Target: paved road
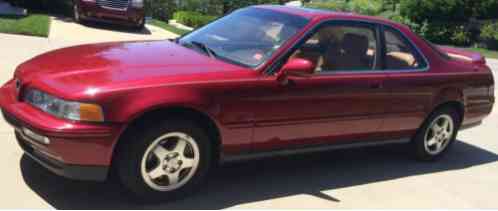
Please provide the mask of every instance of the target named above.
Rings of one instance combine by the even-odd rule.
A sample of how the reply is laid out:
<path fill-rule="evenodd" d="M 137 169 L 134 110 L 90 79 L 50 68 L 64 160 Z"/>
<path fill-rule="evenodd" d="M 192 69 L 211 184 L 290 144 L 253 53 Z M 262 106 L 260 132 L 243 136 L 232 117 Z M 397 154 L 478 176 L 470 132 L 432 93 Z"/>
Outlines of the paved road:
<path fill-rule="evenodd" d="M 222 167 L 214 173 L 199 194 L 181 201 L 151 205 L 139 205 L 132 203 L 118 191 L 114 183 L 98 183 L 73 181 L 54 176 L 23 155 L 16 143 L 11 129 L 0 118 L 0 149 L 4 150 L 0 155 L 1 178 L 0 183 L 0 208 L 25 208 L 104 209 L 111 208 L 134 209 L 146 208 L 155 209 L 196 209 L 247 208 L 436 208 L 497 208 L 498 182 L 498 142 L 496 130 L 498 123 L 498 107 L 481 127 L 460 133 L 451 153 L 438 163 L 421 163 L 414 161 L 395 148 L 378 148 L 338 151 L 313 155 L 305 155 L 236 164 Z M 45 51 L 73 43 L 87 42 L 91 40 L 72 40 L 64 35 L 60 38 L 65 41 L 0 34 L 0 83 L 4 83 L 12 74 L 14 67 L 24 60 Z M 498 72 L 498 60 L 491 60 L 487 62 Z M 96 41 L 105 41 L 100 37 L 96 37 Z"/>

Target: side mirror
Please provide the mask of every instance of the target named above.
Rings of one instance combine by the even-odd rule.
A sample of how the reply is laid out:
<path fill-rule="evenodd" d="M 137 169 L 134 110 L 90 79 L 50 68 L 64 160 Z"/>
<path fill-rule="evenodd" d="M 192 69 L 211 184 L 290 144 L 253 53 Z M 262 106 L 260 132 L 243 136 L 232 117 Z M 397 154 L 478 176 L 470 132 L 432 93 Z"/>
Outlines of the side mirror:
<path fill-rule="evenodd" d="M 311 75 L 314 71 L 316 67 L 314 63 L 306 59 L 298 58 L 292 58 L 284 65 L 280 72 L 282 74 L 290 76 L 296 76 L 307 77 Z"/>

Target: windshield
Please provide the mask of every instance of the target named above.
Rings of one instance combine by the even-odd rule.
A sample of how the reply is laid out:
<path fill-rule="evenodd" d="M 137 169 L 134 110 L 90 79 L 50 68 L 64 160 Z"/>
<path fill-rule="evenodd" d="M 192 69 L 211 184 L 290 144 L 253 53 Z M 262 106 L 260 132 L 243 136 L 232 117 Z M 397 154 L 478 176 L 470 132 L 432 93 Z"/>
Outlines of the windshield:
<path fill-rule="evenodd" d="M 224 17 L 185 36 L 179 40 L 179 43 L 190 48 L 194 48 L 203 52 L 210 56 L 232 63 L 248 67 L 256 67 L 268 60 L 272 55 L 276 51 L 288 40 L 304 27 L 308 23 L 307 19 L 301 17 L 260 8 L 249 8 L 236 11 L 229 15 Z"/>

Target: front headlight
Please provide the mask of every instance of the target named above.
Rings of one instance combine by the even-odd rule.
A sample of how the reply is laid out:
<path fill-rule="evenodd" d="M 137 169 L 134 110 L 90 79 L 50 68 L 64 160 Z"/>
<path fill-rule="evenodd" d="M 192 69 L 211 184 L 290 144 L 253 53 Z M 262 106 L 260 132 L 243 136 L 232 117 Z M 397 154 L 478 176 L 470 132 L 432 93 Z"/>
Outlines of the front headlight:
<path fill-rule="evenodd" d="M 24 101 L 48 113 L 58 117 L 73 120 L 83 121 L 102 122 L 104 121 L 104 117 L 102 109 L 99 105 L 93 104 L 74 102 L 66 101 L 53 96 L 38 90 L 34 89 L 27 89 L 24 95 Z"/>
<path fill-rule="evenodd" d="M 132 0 L 132 7 L 137 8 L 143 8 L 144 6 L 144 0 Z"/>

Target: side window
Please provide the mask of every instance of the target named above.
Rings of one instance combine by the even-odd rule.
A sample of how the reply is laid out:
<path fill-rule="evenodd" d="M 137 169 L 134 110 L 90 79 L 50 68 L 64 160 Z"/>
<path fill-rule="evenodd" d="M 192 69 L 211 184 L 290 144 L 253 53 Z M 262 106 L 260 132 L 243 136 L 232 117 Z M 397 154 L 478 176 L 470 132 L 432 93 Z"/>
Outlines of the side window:
<path fill-rule="evenodd" d="M 327 25 L 322 27 L 295 52 L 291 57 L 305 58 L 315 63 L 317 67 L 315 72 L 353 71 L 369 71 L 374 70 L 376 66 L 377 48 L 377 40 L 375 28 L 368 25 L 337 25 Z"/>
<path fill-rule="evenodd" d="M 385 44 L 385 65 L 386 69 L 391 70 L 409 70 L 422 68 L 426 66 L 425 62 L 421 60 L 417 53 L 415 52 L 413 48 L 401 34 L 397 32 L 392 29 L 386 27 L 384 30 Z"/>

